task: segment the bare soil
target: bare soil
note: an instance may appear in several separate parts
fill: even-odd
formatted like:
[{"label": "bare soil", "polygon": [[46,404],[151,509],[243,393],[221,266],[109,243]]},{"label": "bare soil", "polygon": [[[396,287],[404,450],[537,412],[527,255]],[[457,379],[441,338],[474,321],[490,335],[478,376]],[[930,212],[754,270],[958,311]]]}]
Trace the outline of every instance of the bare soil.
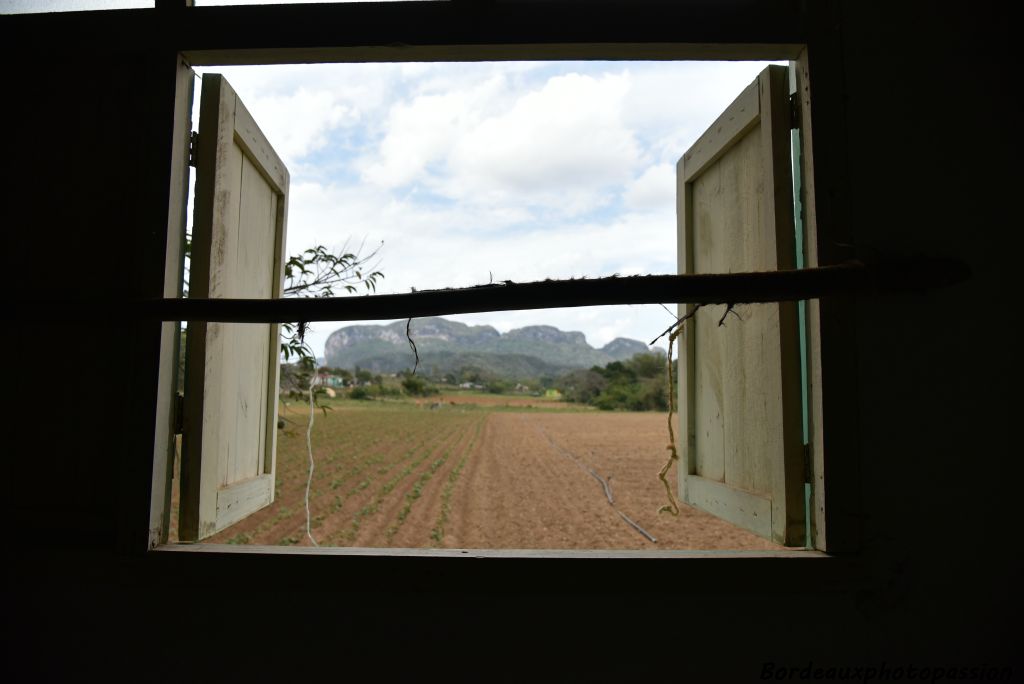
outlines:
[{"label": "bare soil", "polygon": [[[646,549],[770,549],[779,547],[748,532],[692,507],[681,505],[679,517],[657,511],[668,499],[656,475],[667,458],[666,414],[650,413],[527,414],[495,413],[488,417],[483,441],[459,489],[456,508],[460,511],[450,536],[446,535],[444,546],[474,548]],[[652,542],[619,515],[619,510],[657,541]],[[609,505],[606,489],[590,470],[606,480],[614,503]],[[669,473],[670,482],[674,482],[675,467]]]},{"label": "bare soil", "polygon": [[[531,406],[521,411],[504,403],[519,397],[483,396],[470,406],[446,403],[365,404],[342,402],[326,415],[318,415],[313,434],[315,468],[310,496],[311,530],[320,545],[364,547],[534,549],[776,549],[780,547],[706,513],[681,504],[678,517],[657,510],[669,500],[656,475],[668,457],[666,413],[621,413],[544,410]],[[297,408],[283,413],[296,424],[279,434],[276,502],[208,540],[216,543],[312,545],[307,537],[304,497],[308,471],[303,412]],[[675,483],[675,467],[668,480]]]}]

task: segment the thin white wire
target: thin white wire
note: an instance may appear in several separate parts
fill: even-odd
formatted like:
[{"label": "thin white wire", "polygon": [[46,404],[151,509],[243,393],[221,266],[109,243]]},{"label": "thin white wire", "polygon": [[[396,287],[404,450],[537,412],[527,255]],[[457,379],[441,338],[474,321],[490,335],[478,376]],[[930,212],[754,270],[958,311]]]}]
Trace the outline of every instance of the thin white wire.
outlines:
[{"label": "thin white wire", "polygon": [[314,462],[311,443],[311,434],[314,422],[315,411],[314,402],[314,387],[317,377],[317,368],[315,359],[314,359],[312,376],[309,387],[309,405],[310,409],[309,418],[306,435],[306,440],[309,463],[309,469],[305,497],[306,527],[306,532],[308,537],[314,546],[318,547],[319,545],[312,535],[311,530],[311,518],[309,500],[310,491],[314,468]]}]

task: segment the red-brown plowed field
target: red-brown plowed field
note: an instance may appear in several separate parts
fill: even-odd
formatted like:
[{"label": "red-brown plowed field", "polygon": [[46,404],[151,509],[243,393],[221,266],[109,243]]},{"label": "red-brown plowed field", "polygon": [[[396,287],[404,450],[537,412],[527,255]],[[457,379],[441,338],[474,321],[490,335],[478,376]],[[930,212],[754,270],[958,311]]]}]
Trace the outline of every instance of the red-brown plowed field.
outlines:
[{"label": "red-brown plowed field", "polygon": [[[453,508],[459,512],[444,539],[444,546],[473,548],[649,549],[769,549],[778,547],[732,525],[685,505],[677,518],[657,510],[667,502],[666,493],[656,476],[667,456],[666,414],[650,413],[492,413],[484,427],[482,445],[467,468],[464,481],[453,498]],[[620,511],[658,542],[654,543],[620,516]],[[606,488],[595,475],[605,479],[614,505],[609,504]]]},{"label": "red-brown plowed field", "polygon": [[[311,532],[321,546],[421,548],[574,549],[771,549],[780,548],[710,515],[685,506],[678,517],[656,512],[668,499],[656,476],[667,455],[666,414],[515,410],[511,407],[472,406],[344,401],[325,415],[318,413],[313,432],[315,467],[310,494]],[[276,502],[206,541],[221,543],[308,545],[304,499],[308,469],[304,411],[297,409],[282,414],[292,422],[279,434]]]}]

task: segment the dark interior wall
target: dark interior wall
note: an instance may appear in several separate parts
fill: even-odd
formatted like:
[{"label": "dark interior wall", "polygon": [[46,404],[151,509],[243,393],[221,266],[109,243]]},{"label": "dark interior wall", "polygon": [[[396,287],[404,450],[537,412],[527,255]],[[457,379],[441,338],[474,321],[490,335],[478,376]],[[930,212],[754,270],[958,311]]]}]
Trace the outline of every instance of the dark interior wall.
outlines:
[{"label": "dark interior wall", "polygon": [[[10,504],[21,522],[16,526],[18,542],[49,549],[57,538],[58,548],[117,549],[127,530],[118,511],[125,503],[118,487],[149,468],[144,425],[151,424],[156,371],[152,361],[159,327],[112,320],[59,321],[61,313],[86,314],[89,302],[161,296],[169,189],[167,174],[172,123],[174,56],[142,52],[125,52],[58,55],[43,51],[23,55],[25,67],[8,74],[3,118],[9,154],[4,161],[5,229],[12,294],[23,312],[41,314],[42,321],[27,323],[8,340],[17,365],[13,387],[31,403],[50,393],[42,387],[56,383],[71,388],[61,406],[51,404],[28,420],[31,426],[15,440],[23,458],[12,459],[12,482],[20,484]],[[100,408],[121,402],[130,413],[120,419],[105,415]]]},{"label": "dark interior wall", "polygon": [[856,356],[863,512],[863,559],[875,585],[863,607],[875,638],[905,642],[948,656],[968,644],[979,649],[1009,644],[1019,607],[1020,561],[1008,557],[1021,535],[1011,509],[1019,466],[1009,432],[1015,403],[1007,368],[1015,364],[1010,337],[999,323],[1005,306],[1019,218],[1009,208],[1020,174],[1011,160],[1020,148],[1017,133],[1006,123],[1020,114],[1007,98],[1011,43],[1005,23],[988,7],[846,3],[842,9],[848,184],[842,204],[854,252],[869,259],[876,249],[884,254],[957,254],[971,266],[973,278],[962,286],[930,294],[856,302]]},{"label": "dark interior wall", "polygon": [[[202,679],[257,663],[256,674],[304,673],[311,664],[343,673],[355,664],[406,677],[435,665],[454,677],[477,678],[465,667],[486,658],[490,673],[629,676],[645,671],[714,673],[738,681],[759,679],[765,661],[789,665],[1013,664],[1022,567],[1011,546],[1021,537],[1015,512],[1019,450],[1010,444],[1012,355],[1005,309],[1018,222],[1010,212],[1019,146],[1013,127],[1019,114],[1006,97],[1010,61],[1007,23],[986,4],[953,8],[850,1],[822,20],[839,31],[819,47],[839,60],[824,87],[841,122],[815,143],[829,176],[817,179],[836,220],[860,251],[962,255],[975,273],[970,283],[940,292],[854,303],[854,358],[863,548],[846,563],[823,570],[788,561],[633,561],[243,558],[126,553],[149,494],[135,485],[149,480],[158,332],[153,326],[31,323],[9,335],[13,395],[21,399],[9,425],[5,495],[10,550],[5,589],[6,665],[48,675],[102,669],[137,678],[203,672]],[[52,314],[97,298],[159,295],[168,194],[174,54],[158,52],[76,54],[64,60],[40,44],[17,54],[2,117],[9,144],[3,167],[5,238],[14,297],[63,298]],[[554,656],[567,672],[538,669],[535,660]],[[130,415],[105,415],[103,408],[121,402]]]}]

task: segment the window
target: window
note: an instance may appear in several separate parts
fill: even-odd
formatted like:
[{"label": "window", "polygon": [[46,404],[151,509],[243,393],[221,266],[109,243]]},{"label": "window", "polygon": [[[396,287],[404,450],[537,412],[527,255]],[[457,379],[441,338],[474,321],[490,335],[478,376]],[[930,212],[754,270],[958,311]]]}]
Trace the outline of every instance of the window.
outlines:
[{"label": "window", "polygon": [[[784,329],[778,311],[785,310],[790,329],[796,321],[789,303],[743,307],[743,321],[727,327],[707,325],[710,309],[688,325],[689,368],[680,397],[681,433],[690,436],[681,446],[688,468],[680,471],[679,490],[684,501],[762,536],[791,546],[804,544],[802,443],[783,421],[798,416],[798,387],[792,376],[794,364],[781,362],[795,357],[794,335],[786,333],[770,344],[772,331]],[[788,189],[773,203],[771,187],[790,188],[787,68],[776,65],[757,77],[682,158],[679,171],[681,270],[688,273],[770,270],[793,267],[793,222]],[[274,425],[276,357],[258,377],[247,370],[258,367],[244,341],[247,334],[263,335],[258,357],[269,354],[264,326],[196,323],[191,329],[189,386],[186,397],[181,539],[205,539],[274,500]],[[270,281],[281,256],[272,232],[284,168],[223,76],[206,73],[197,157],[201,183],[194,246],[197,256],[193,273],[199,297],[265,296],[272,290],[257,285]],[[667,548],[686,539],[662,529],[657,516],[642,524],[658,536]],[[329,517],[341,518],[341,491],[350,505],[354,493],[338,478]],[[774,489],[772,466],[787,466],[789,499]],[[300,517],[292,490],[277,507],[284,519]],[[219,537],[248,543],[253,524]],[[658,460],[665,435],[639,449]],[[658,505],[653,498],[631,514],[653,512]],[[266,157],[274,171],[259,171],[260,156]],[[295,469],[282,472],[284,480],[299,480]],[[281,543],[295,543],[306,536],[281,536]],[[652,478],[644,481],[653,497],[658,489]],[[441,542],[423,534],[418,545]],[[262,176],[282,178],[266,188]],[[337,538],[318,538],[319,543],[343,543]],[[322,504],[314,528],[327,515]],[[420,500],[418,510],[435,502]],[[775,99],[775,116],[766,113]],[[293,420],[305,421],[301,408]],[[662,463],[647,465],[653,473]]]},{"label": "window", "polygon": [[[703,485],[697,483],[699,482],[698,478],[705,480],[714,479],[710,476],[712,465],[708,462],[701,461],[697,456],[691,465],[693,469],[692,473],[687,473],[687,477],[684,477],[684,486],[681,491],[686,492],[686,499],[692,497],[695,502],[700,498],[709,509],[713,509],[721,504],[720,498],[707,493],[701,494],[699,490]],[[695,370],[693,374],[687,375],[686,382],[681,385],[681,391],[687,392],[686,398],[691,397],[691,390],[685,389],[693,386],[692,395],[695,399],[685,404],[687,411],[693,410],[695,414],[700,413],[699,404],[700,398],[706,395],[702,394],[704,385]],[[781,536],[792,544],[797,539],[796,524],[785,524]],[[726,164],[729,154],[724,151],[716,157],[714,152],[710,155],[714,157],[707,160],[709,168],[706,172],[710,173],[710,167],[713,163]],[[788,506],[792,501],[791,495],[783,494],[787,507],[783,509],[783,518],[788,520],[788,515],[796,509]],[[746,488],[745,484],[741,481],[730,481],[727,474],[725,476],[727,484],[731,484],[735,485],[732,489],[737,490]],[[707,353],[712,353],[698,343],[695,347],[694,352],[695,357]],[[704,270],[706,265],[714,262],[717,257],[712,255],[709,262],[699,262],[693,267],[699,270]],[[788,449],[791,456],[792,452],[791,441],[785,441],[790,438],[788,433],[783,441],[784,445],[784,451]],[[788,399],[786,405],[786,415],[788,420],[792,421],[790,409],[791,403]],[[694,178],[695,182],[696,190],[699,196],[702,183],[699,178]],[[790,473],[793,469],[791,460],[787,458],[784,468]],[[761,530],[765,529],[761,520],[763,520],[763,514],[760,514],[754,517],[760,518],[758,525],[762,525]],[[802,534],[803,523],[802,517],[799,522],[800,534]],[[203,58],[214,61],[210,54],[204,54]],[[802,453],[797,462],[802,467]],[[791,434],[791,426],[787,425],[786,430]],[[698,318],[697,328],[700,329],[701,323]],[[748,133],[752,129],[745,129],[742,133]],[[693,192],[694,188],[690,187],[686,192]],[[770,524],[768,530],[775,529]],[[779,266],[782,267],[783,262],[779,261]],[[740,266],[738,264],[735,270],[739,270]],[[789,188],[786,188],[786,193],[790,192]],[[687,435],[691,431],[687,428]],[[723,474],[726,468],[723,465]],[[693,475],[693,478],[689,478],[688,475]],[[791,345],[791,341],[785,343]],[[793,531],[787,531],[792,527]]]}]

